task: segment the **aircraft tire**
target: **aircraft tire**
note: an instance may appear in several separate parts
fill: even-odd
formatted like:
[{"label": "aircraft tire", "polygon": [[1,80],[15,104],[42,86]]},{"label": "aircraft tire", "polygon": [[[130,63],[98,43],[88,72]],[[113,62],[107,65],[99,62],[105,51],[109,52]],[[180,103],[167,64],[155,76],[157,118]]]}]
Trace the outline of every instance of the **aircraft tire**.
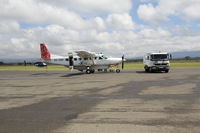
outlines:
[{"label": "aircraft tire", "polygon": [[94,73],[96,71],[93,69],[89,71],[92,73]]},{"label": "aircraft tire", "polygon": [[116,73],[120,73],[120,69],[116,69]]},{"label": "aircraft tire", "polygon": [[86,74],[90,74],[91,72],[91,70],[87,69],[86,72]]}]

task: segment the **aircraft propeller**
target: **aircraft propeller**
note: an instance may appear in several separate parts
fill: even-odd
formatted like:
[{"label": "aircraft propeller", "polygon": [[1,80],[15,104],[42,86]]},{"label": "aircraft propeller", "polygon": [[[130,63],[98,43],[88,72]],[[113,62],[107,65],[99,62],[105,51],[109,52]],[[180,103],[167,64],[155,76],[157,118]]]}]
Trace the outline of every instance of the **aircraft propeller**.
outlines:
[{"label": "aircraft propeller", "polygon": [[122,71],[124,68],[124,64],[125,58],[123,54],[122,59]]}]

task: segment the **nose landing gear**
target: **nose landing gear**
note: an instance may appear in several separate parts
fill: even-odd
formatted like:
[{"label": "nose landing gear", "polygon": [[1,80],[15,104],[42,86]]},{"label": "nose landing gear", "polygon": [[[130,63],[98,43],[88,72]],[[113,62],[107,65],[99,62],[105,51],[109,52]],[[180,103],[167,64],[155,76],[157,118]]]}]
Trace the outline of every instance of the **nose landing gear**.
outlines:
[{"label": "nose landing gear", "polygon": [[120,69],[116,69],[116,73],[120,73]]},{"label": "nose landing gear", "polygon": [[94,69],[90,69],[90,67],[87,67],[86,72],[86,74],[90,74],[95,72],[95,70]]}]

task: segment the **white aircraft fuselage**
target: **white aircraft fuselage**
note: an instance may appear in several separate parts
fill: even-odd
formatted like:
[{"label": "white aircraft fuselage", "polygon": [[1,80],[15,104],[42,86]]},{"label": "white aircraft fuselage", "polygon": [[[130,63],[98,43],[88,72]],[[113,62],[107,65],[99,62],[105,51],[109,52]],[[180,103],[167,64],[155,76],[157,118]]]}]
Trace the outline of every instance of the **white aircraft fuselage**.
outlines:
[{"label": "white aircraft fuselage", "polygon": [[[123,59],[121,58],[109,58],[105,56],[102,54],[98,54],[86,51],[75,51],[72,53],[68,53],[68,56],[59,56],[50,54],[45,44],[42,44],[40,45],[41,49],[41,57],[43,60],[45,62],[53,64],[63,65],[70,68],[71,69],[76,69],[80,71],[82,71],[86,70],[86,73],[92,73],[96,70],[106,70],[111,67],[114,66],[116,66],[123,62]],[[120,72],[119,68],[116,72]]]},{"label": "white aircraft fuselage", "polygon": [[63,57],[65,56],[61,57],[62,56],[58,57],[58,56],[53,57],[49,60],[43,60],[46,62],[53,64],[63,65],[70,68],[71,67],[73,66],[74,69],[78,69],[78,70],[82,71],[87,69],[87,67],[90,67],[90,69],[96,69],[94,70],[101,69],[107,69],[111,66],[114,66],[119,64],[123,61],[122,60],[121,58],[108,58],[101,54],[98,55],[93,58],[84,58],[77,56],[73,56],[72,62],[73,60],[73,64],[74,65],[70,64],[70,61],[69,56]]}]

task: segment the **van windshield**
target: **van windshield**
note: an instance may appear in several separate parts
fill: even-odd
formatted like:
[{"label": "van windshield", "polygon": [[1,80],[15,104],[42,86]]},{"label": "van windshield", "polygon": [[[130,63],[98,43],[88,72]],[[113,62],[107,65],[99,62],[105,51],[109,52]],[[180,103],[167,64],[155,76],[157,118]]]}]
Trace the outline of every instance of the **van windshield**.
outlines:
[{"label": "van windshield", "polygon": [[154,54],[152,55],[151,56],[151,60],[168,60],[168,54]]}]

